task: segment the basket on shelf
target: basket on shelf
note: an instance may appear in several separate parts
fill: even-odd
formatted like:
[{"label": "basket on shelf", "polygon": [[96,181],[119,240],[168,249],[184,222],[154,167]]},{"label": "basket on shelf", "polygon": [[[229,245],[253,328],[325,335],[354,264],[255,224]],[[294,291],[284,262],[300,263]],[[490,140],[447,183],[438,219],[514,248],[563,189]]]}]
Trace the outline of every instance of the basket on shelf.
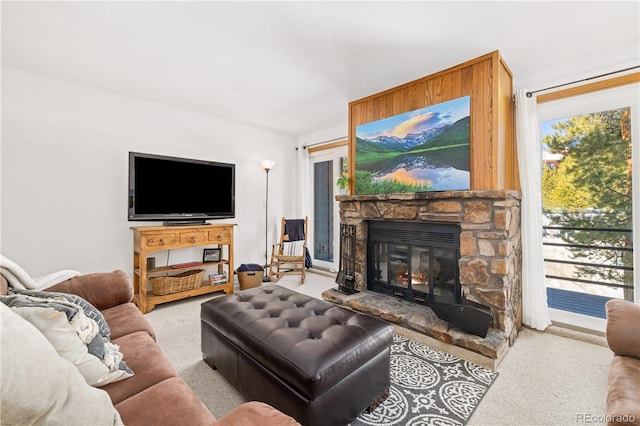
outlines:
[{"label": "basket on shelf", "polygon": [[195,269],[171,276],[159,277],[150,277],[149,280],[155,295],[165,295],[190,290],[200,287],[203,281],[204,269]]}]

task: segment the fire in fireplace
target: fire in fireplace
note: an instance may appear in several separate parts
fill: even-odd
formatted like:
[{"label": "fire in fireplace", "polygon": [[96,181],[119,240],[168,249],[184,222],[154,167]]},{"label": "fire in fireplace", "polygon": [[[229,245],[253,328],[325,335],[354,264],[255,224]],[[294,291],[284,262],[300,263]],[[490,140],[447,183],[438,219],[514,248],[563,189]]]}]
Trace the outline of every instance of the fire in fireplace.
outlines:
[{"label": "fire in fireplace", "polygon": [[460,226],[451,224],[389,221],[368,221],[367,254],[367,288],[372,291],[393,296],[416,303],[424,304],[439,303],[461,303],[462,296],[458,268],[460,237]]}]

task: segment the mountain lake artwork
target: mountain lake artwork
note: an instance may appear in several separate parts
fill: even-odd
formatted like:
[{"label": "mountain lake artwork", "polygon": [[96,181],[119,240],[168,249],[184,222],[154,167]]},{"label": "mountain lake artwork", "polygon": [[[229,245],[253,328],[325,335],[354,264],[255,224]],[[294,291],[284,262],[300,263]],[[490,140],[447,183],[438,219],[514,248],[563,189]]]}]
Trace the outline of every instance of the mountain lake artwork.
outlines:
[{"label": "mountain lake artwork", "polygon": [[470,96],[460,98],[357,126],[356,132],[355,183],[355,194],[376,194],[470,189],[469,157],[470,125]]}]

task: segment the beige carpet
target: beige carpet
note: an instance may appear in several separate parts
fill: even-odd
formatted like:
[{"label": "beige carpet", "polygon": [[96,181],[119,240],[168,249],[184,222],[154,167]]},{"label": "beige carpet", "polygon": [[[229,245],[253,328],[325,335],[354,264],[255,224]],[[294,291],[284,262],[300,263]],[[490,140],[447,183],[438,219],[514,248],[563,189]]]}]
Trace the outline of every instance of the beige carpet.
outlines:
[{"label": "beige carpet", "polygon": [[[487,393],[469,421],[468,425],[563,425],[576,424],[577,415],[588,414],[595,416],[604,416],[607,373],[612,354],[609,349],[601,345],[549,333],[541,333],[524,328],[498,368],[499,376]],[[203,362],[200,349],[200,305],[211,298],[211,294],[158,306],[146,316],[156,331],[158,343],[178,372],[216,417],[220,417],[245,400],[218,372],[211,369]],[[324,290],[335,286],[332,278],[310,272],[303,286],[295,276],[285,276],[278,284],[318,298]]]}]

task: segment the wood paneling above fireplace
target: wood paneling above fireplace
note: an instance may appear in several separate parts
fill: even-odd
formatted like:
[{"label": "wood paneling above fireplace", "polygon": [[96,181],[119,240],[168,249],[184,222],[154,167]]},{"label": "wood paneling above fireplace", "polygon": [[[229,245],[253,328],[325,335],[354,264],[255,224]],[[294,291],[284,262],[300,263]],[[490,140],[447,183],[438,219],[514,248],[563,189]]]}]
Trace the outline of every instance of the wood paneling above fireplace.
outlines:
[{"label": "wood paneling above fireplace", "polygon": [[[512,74],[497,50],[488,54],[448,69],[350,103],[349,108],[349,146],[350,172],[354,171],[356,126],[465,96],[471,96],[470,151],[470,180],[472,190],[520,189],[518,175],[514,128],[514,115],[512,81]],[[352,186],[355,180],[352,175],[350,181]]]}]

